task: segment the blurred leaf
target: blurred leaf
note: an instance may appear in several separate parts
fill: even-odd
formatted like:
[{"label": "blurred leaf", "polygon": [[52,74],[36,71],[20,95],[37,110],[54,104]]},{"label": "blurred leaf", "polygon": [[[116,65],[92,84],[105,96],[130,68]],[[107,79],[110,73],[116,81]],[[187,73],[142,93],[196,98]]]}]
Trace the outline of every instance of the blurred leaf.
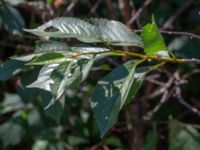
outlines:
[{"label": "blurred leaf", "polygon": [[22,102],[20,97],[16,94],[5,93],[5,97],[3,102],[1,103],[0,108],[1,108],[0,111],[0,115],[4,114],[5,113],[12,112],[10,111],[15,111],[23,107],[24,107],[24,106],[23,102]]},{"label": "blurred leaf", "polygon": [[53,119],[59,124],[60,122],[61,117],[63,113],[64,108],[63,107],[60,101],[59,101],[55,103],[53,107],[49,107],[49,108],[45,110],[45,114]]},{"label": "blurred leaf", "polygon": [[25,3],[27,1],[25,0],[3,0],[6,2],[10,4],[11,5],[18,5],[22,3]]},{"label": "blurred leaf", "polygon": [[22,122],[21,118],[12,118],[12,119],[6,122],[0,126],[0,141],[2,141],[4,146],[4,148],[10,145],[15,145],[21,142],[23,138],[24,137],[26,132],[22,123]]},{"label": "blurred leaf", "polygon": [[157,150],[157,143],[159,138],[157,133],[156,133],[152,131],[151,131],[147,134],[146,139],[146,141],[143,147],[143,150]]},{"label": "blurred leaf", "polygon": [[[63,17],[59,18],[53,19],[41,26],[35,29],[31,29],[31,30],[26,29],[25,31],[30,32],[39,36],[46,36],[60,38],[76,38],[81,41],[90,43],[93,42],[102,42],[107,43],[112,45],[131,46],[142,46],[142,43],[140,37],[138,36],[128,28],[124,25],[116,21],[111,21],[103,19],[90,19],[88,22],[80,19],[67,17]],[[51,31],[44,31],[48,29]]]},{"label": "blurred leaf", "polygon": [[111,137],[110,137],[105,140],[105,144],[112,146],[118,147],[122,147],[123,146],[121,141],[120,138],[114,137],[115,136]]},{"label": "blurred leaf", "polygon": [[176,53],[178,57],[189,58],[199,58],[200,60],[200,51],[198,49],[200,46],[200,44],[199,39],[193,39],[189,37],[185,36],[180,36],[176,38],[175,38],[170,42],[168,48],[169,46],[169,49]]},{"label": "blurred leaf", "polygon": [[194,128],[190,125],[185,124],[185,125],[175,120],[172,120],[170,123],[170,131],[169,146],[169,150],[198,150],[200,146],[200,135],[197,129]]},{"label": "blurred leaf", "polygon": [[53,142],[52,140],[52,142],[45,140],[40,140],[36,141],[33,145],[32,150],[66,150],[65,143],[64,143],[61,141],[57,142]]},{"label": "blurred leaf", "polygon": [[113,126],[117,119],[118,114],[123,106],[125,104],[129,102],[135,96],[139,89],[142,83],[142,81],[148,70],[147,68],[145,69],[137,69],[136,71],[135,67],[141,62],[139,61],[129,61],[129,62],[122,65],[113,70],[113,71],[100,80],[98,82],[93,93],[92,99],[91,106],[94,112],[94,115],[100,128],[101,133],[101,137],[102,136]]},{"label": "blurred leaf", "polygon": [[51,4],[55,1],[53,0],[46,0],[46,3]]},{"label": "blurred leaf", "polygon": [[0,5],[0,16],[2,19],[2,21],[4,25],[5,29],[14,34],[19,34],[20,32],[24,28],[25,24],[24,20],[18,11],[13,7],[8,4],[4,4]]},{"label": "blurred leaf", "polygon": [[3,81],[7,80],[8,79],[12,76],[19,72],[20,70],[21,69],[25,67],[25,62],[17,60],[9,60],[7,61],[3,64],[0,66],[0,80]]},{"label": "blurred leaf", "polygon": [[49,142],[48,140],[38,140],[33,144],[32,149],[33,150],[47,150],[47,149]]},{"label": "blurred leaf", "polygon": [[[150,23],[146,25],[142,28],[142,31],[141,36],[144,43],[144,49],[145,53],[149,56],[151,56],[159,52],[163,51],[167,51],[168,49],[165,44],[164,40],[158,28],[154,19],[154,17],[152,17],[152,23]],[[165,53],[164,56],[166,55]]]},{"label": "blurred leaf", "polygon": [[70,145],[76,145],[87,144],[90,142],[86,139],[81,137],[72,136],[68,136],[68,141]]},{"label": "blurred leaf", "polygon": [[40,133],[37,134],[35,139],[38,140],[47,140],[51,141],[58,140],[61,138],[61,133],[63,132],[63,128],[60,126],[56,126],[58,127],[52,127],[43,129]]}]

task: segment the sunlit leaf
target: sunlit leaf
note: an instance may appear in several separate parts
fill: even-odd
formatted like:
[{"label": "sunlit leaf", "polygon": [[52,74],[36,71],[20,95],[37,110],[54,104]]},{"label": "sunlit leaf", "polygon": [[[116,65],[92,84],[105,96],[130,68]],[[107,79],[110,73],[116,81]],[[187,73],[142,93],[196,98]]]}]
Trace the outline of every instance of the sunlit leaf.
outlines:
[{"label": "sunlit leaf", "polygon": [[165,56],[166,55],[167,55],[165,51],[167,51],[168,49],[165,44],[164,40],[159,30],[153,17],[152,18],[152,23],[150,23],[146,25],[142,28],[142,32],[141,35],[144,45],[144,50],[147,55],[151,56],[157,53],[161,53],[159,52],[164,51],[161,55]]},{"label": "sunlit leaf", "polygon": [[81,41],[90,43],[93,42],[102,42],[113,45],[134,46],[138,46],[142,47],[142,43],[140,37],[138,36],[127,27],[124,25],[116,21],[111,21],[103,19],[90,19],[89,21],[85,21],[80,19],[67,17],[63,17],[59,18],[53,19],[43,25],[38,27],[39,28],[29,30],[27,29],[24,31],[30,32],[39,36],[44,36],[60,38],[76,38]]},{"label": "sunlit leaf", "polygon": [[59,53],[53,52],[48,52],[50,53],[46,53],[34,58],[33,60],[26,64],[31,65],[43,65],[55,63],[65,59],[65,56]]},{"label": "sunlit leaf", "polygon": [[26,87],[33,88],[38,88],[43,89],[49,91],[50,91],[50,83],[53,83],[53,81],[50,77],[50,76],[53,71],[60,63],[56,63],[48,65],[43,66],[43,67],[40,71],[38,77],[38,79],[31,84]]},{"label": "sunlit leaf", "polygon": [[105,42],[109,44],[115,45],[128,46],[141,46],[143,45],[141,40],[139,36],[132,31],[123,24],[119,22],[115,21],[110,21],[106,19],[102,19],[92,18],[93,19],[89,19],[89,22],[94,25],[98,28],[100,33],[101,33],[101,37],[104,41]]},{"label": "sunlit leaf", "polygon": [[52,71],[51,78],[54,82],[50,84],[52,95],[54,96],[54,100],[52,102],[58,99],[63,95],[66,88],[74,88],[83,81],[85,80],[91,68],[94,61],[94,59],[89,60],[87,59],[81,59],[77,61],[65,62],[61,63],[53,72]]}]

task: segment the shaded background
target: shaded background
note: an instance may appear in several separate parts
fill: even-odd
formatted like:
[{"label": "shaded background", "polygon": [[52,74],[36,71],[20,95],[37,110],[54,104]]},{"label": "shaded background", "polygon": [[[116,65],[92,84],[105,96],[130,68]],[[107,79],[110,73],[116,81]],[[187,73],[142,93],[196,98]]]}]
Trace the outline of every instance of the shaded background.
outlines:
[{"label": "shaded background", "polygon": [[[66,90],[66,97],[62,99],[53,106],[46,110],[43,109],[48,103],[51,97],[48,92],[37,89],[27,89],[24,87],[34,81],[37,77],[40,67],[27,67],[21,62],[14,60],[9,60],[9,57],[16,55],[27,54],[33,52],[35,43],[40,38],[22,31],[23,28],[33,28],[38,26],[53,18],[61,16],[76,17],[84,19],[92,17],[104,18],[117,20],[122,22],[133,29],[139,29],[151,20],[152,13],[154,15],[158,25],[161,30],[168,31],[179,31],[200,34],[200,1],[196,0],[116,0],[25,0],[0,0],[0,96],[0,149],[4,150],[61,150],[88,149],[95,150],[100,149],[107,150],[111,149],[162,150],[198,150],[200,146],[200,114],[198,110],[200,107],[200,66],[196,64],[178,64],[170,63],[159,69],[146,77],[143,86],[137,96],[131,104],[122,110],[119,117],[119,121],[115,125],[104,138],[100,138],[98,126],[95,121],[89,104],[92,92],[95,86],[96,82],[113,68],[130,58],[109,58],[105,59],[93,69],[87,81],[83,83],[76,89],[70,89]],[[200,58],[200,39],[189,36],[170,34],[163,34],[168,47],[179,57],[186,58]],[[68,45],[77,45],[77,40],[67,40]],[[127,51],[134,51],[134,48],[122,47]]]}]

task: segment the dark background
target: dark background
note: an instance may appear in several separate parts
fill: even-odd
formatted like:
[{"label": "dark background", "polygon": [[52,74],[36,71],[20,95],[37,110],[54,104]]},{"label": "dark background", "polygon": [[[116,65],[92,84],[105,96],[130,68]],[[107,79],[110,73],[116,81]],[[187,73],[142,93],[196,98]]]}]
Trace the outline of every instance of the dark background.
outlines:
[{"label": "dark background", "polygon": [[[10,56],[26,54],[33,52],[35,43],[40,38],[22,31],[23,28],[33,28],[38,26],[53,18],[61,16],[74,17],[85,19],[92,17],[104,18],[116,20],[122,22],[133,29],[140,29],[147,23],[151,21],[152,14],[154,15],[159,28],[165,31],[174,31],[200,34],[200,0],[135,0],[45,0],[0,0],[0,90],[0,149],[4,150],[59,150],[90,149],[95,150],[99,149],[108,150],[116,149],[155,150],[198,150],[200,147],[200,135],[199,131],[200,127],[200,101],[200,65],[192,63],[182,64],[169,63],[148,75],[141,89],[130,105],[126,106],[120,113],[119,120],[113,128],[101,139],[98,127],[93,116],[89,103],[91,95],[97,81],[113,68],[129,59],[127,58],[109,58],[102,61],[103,66],[101,71],[92,71],[87,81],[82,84],[74,90],[67,89],[66,93],[66,97],[58,102],[47,110],[43,110],[49,101],[50,97],[48,92],[37,89],[27,89],[24,87],[36,79],[40,67],[28,67],[16,61],[8,60]],[[188,58],[200,58],[200,40],[192,36],[186,36],[182,32],[181,35],[171,34],[163,34],[164,38],[170,50],[172,50],[177,57]],[[78,44],[76,40],[65,41],[70,45]],[[123,47],[124,50],[133,51],[136,49]],[[137,19],[132,21],[134,15],[138,15]]]}]

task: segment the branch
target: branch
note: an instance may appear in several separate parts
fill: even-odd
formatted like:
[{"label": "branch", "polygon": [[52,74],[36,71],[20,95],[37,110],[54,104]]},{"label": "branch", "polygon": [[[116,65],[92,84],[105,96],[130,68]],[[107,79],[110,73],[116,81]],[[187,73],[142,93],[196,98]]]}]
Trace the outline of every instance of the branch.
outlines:
[{"label": "branch", "polygon": [[95,13],[99,6],[103,1],[104,0],[98,0],[98,2],[97,0],[95,4],[91,9],[89,15],[90,15],[94,13]]},{"label": "branch", "polygon": [[146,0],[143,5],[143,6],[139,8],[135,14],[136,15],[131,16],[133,17],[128,21],[129,26],[130,25],[140,16],[144,9],[146,7],[153,1],[151,0]]},{"label": "branch", "polygon": [[152,109],[154,110],[149,111],[143,118],[144,120],[148,120],[152,119],[153,115],[158,111],[165,102],[167,102],[172,95],[175,90],[175,88],[173,88],[169,91],[170,88],[173,84],[175,79],[174,75],[175,77],[176,71],[173,76],[170,77],[168,81],[162,88],[163,89],[159,91],[162,91],[163,94],[161,99],[159,103]]},{"label": "branch", "polygon": [[71,59],[84,55],[96,55],[104,53],[108,53],[112,52],[115,54],[113,55],[120,56],[131,56],[143,59],[147,60],[146,59],[158,60],[163,62],[167,62],[182,63],[187,63],[191,62],[200,64],[200,60],[194,58],[192,59],[183,59],[177,58],[161,57],[156,55],[150,56],[144,55],[139,53],[131,52],[120,50],[108,50],[110,51],[96,52],[78,52],[71,56],[66,56],[66,58],[73,58]]},{"label": "branch", "polygon": [[[159,30],[160,32],[165,34],[172,35],[179,35],[190,36],[192,38],[200,39],[200,35],[199,35],[192,33],[186,32],[172,31],[163,30]],[[142,31],[141,29],[137,29],[133,31],[137,33],[139,32],[143,32]]]},{"label": "branch", "polygon": [[194,113],[198,115],[199,117],[200,115],[200,111],[196,108],[192,106],[184,100],[184,99],[181,94],[181,90],[178,86],[176,89],[176,94],[178,102],[190,110]]},{"label": "branch", "polygon": [[128,0],[118,0],[120,11],[121,9],[121,13],[123,17],[125,23],[128,25],[129,24],[127,24],[129,20],[131,17],[131,9],[130,2],[132,1]]},{"label": "branch", "polygon": [[194,0],[188,0],[185,4],[180,7],[174,14],[175,15],[173,15],[164,23],[162,28],[165,29],[172,28],[172,25],[173,23],[176,19],[178,17],[190,6],[196,1]]},{"label": "branch", "polygon": [[180,87],[181,83],[181,81],[180,76],[178,71],[176,75],[175,74],[176,82],[175,83],[176,87],[175,85],[176,91],[176,97],[179,103],[181,104],[190,110],[194,113],[198,115],[199,117],[200,115],[200,110],[199,110],[195,107],[190,105],[190,104],[185,101],[182,95],[182,92]]},{"label": "branch", "polygon": [[192,59],[184,59],[174,58],[160,57],[156,55],[150,56],[145,55],[137,53],[124,51],[120,50],[110,50],[113,52],[119,53],[119,54],[132,56],[144,59],[150,59],[157,60],[165,62],[170,62],[181,63],[192,62],[200,64],[200,60],[194,58]]}]

